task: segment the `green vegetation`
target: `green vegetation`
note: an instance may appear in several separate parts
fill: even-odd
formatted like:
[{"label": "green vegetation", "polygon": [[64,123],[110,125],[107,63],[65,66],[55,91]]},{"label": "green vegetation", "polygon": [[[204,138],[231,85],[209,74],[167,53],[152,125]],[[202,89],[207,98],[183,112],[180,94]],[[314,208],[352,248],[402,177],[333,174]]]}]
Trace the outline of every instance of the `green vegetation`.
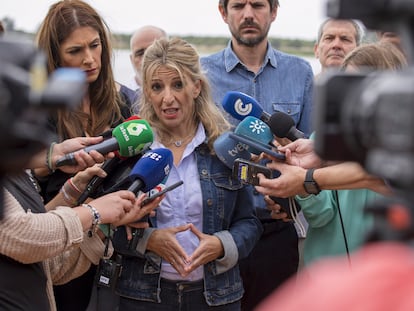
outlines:
[{"label": "green vegetation", "polygon": [[[314,41],[310,40],[292,39],[273,38],[269,38],[270,41],[273,47],[284,52],[293,54],[297,55],[308,56],[313,56]],[[209,54],[220,50],[226,46],[230,38],[223,36],[219,37],[213,36],[182,36],[182,38],[194,45],[200,53],[205,54]],[[114,47],[118,49],[129,49],[129,35],[123,34],[114,34]]]},{"label": "green vegetation", "polygon": [[[284,52],[302,56],[313,56],[313,50],[314,42],[310,40],[273,38],[269,38],[270,41],[273,47]],[[222,36],[218,37],[214,36],[182,36],[182,38],[194,45],[200,54],[210,54],[218,51],[224,48],[228,43],[230,37]],[[129,44],[130,34],[113,34],[113,47],[116,49],[129,49]],[[11,33],[20,38],[28,40],[34,40],[35,34],[16,30],[9,30],[6,32]]]}]

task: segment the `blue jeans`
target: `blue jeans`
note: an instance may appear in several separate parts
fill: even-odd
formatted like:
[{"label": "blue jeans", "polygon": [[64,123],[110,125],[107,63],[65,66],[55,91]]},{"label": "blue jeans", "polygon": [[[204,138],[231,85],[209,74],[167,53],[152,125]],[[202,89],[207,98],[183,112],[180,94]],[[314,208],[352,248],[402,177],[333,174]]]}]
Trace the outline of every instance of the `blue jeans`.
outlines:
[{"label": "blue jeans", "polygon": [[204,290],[203,285],[203,281],[190,282],[186,281],[173,281],[161,279],[161,294],[160,292],[161,303],[134,300],[123,297],[120,298],[119,310],[126,311],[186,311],[203,310],[226,311],[240,311],[240,301],[220,306],[208,306],[203,293]]}]

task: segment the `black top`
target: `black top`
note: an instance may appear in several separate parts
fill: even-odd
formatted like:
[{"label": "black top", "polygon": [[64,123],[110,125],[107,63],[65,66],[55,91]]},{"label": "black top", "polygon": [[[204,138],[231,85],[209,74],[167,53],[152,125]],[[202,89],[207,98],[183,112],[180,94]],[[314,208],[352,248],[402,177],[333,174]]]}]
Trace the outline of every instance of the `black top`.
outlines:
[{"label": "black top", "polygon": [[[64,285],[54,286],[54,292],[57,308],[60,311],[86,310],[92,290],[96,266],[92,265],[90,269],[86,273],[79,277],[72,280]],[[122,160],[116,166],[112,168],[112,172],[107,172],[108,176],[104,180],[101,186],[95,192],[89,195],[94,198],[103,195],[106,189],[109,189],[113,184],[118,184],[121,178],[128,177],[131,168],[130,163],[133,159],[128,157],[128,161]],[[57,169],[54,173],[49,176],[47,180],[41,182],[42,195],[46,203],[49,201],[57,194],[64,183],[71,175],[64,173]],[[124,103],[121,107],[122,118],[126,119],[131,116],[131,93],[127,93],[125,88],[121,88],[120,93]],[[104,138],[111,135],[111,130],[103,134]],[[120,120],[116,123],[110,126],[115,127],[124,120]],[[118,188],[118,190],[123,188]]]},{"label": "black top", "polygon": [[[46,284],[47,280],[41,263],[25,264],[16,261],[4,255],[0,255],[0,305],[2,310],[50,310],[46,289]],[[36,213],[41,213],[45,212],[44,205],[40,196],[27,174],[20,175],[4,179],[4,186],[19,202],[26,211],[30,208],[31,212]]]},{"label": "black top", "polygon": [[[45,203],[49,202],[52,199],[57,195],[60,189],[63,185],[72,175],[65,173],[60,170],[56,170],[53,174],[49,175],[46,180],[38,180],[41,187],[41,194],[44,199]],[[122,88],[120,94],[125,104],[121,107],[121,113],[123,118],[126,119],[131,116],[131,106],[132,104],[129,97],[131,95],[124,92],[126,88]],[[52,120],[50,122],[50,128],[56,130],[56,122]],[[111,125],[111,127],[115,127],[120,124],[123,120],[119,120],[119,121]],[[106,138],[106,137],[111,135],[111,131],[106,132],[101,134]]]}]

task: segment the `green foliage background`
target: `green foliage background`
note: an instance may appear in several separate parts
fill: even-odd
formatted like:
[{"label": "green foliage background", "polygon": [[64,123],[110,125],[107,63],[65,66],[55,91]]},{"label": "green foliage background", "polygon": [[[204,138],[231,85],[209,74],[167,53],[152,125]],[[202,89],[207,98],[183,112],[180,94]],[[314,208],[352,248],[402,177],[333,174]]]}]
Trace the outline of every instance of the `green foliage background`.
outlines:
[{"label": "green foliage background", "polygon": [[[284,52],[298,55],[309,56],[313,56],[314,41],[312,40],[291,39],[275,38],[269,38],[269,39],[273,47]],[[219,37],[209,36],[179,36],[183,39],[189,42],[195,46],[199,52],[199,53],[206,54],[212,53],[218,51],[226,46],[230,38],[223,36]],[[114,34],[114,47],[118,49],[129,49],[129,41],[130,35],[122,34]],[[174,38],[174,35],[170,36]]]}]

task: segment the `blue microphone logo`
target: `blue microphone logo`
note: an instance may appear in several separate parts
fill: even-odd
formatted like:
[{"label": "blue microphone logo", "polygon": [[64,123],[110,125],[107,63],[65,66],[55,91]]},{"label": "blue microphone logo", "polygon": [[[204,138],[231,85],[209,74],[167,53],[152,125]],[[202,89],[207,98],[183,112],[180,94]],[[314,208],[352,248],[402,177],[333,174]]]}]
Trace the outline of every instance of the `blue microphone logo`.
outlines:
[{"label": "blue microphone logo", "polygon": [[253,108],[253,105],[250,103],[245,104],[242,99],[241,100],[240,98],[235,101],[234,108],[237,114],[244,116],[250,115],[251,112]]}]

